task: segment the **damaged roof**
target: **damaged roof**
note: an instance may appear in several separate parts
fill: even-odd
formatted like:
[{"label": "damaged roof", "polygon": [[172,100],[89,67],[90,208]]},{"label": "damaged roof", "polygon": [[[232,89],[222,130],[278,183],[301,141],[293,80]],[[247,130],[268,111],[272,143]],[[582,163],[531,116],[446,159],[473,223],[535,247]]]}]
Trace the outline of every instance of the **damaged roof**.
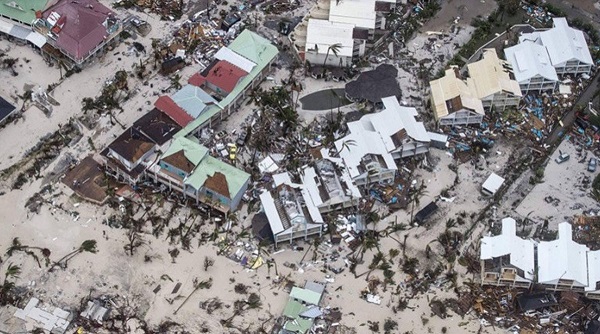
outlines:
[{"label": "damaged roof", "polygon": [[162,145],[172,138],[181,128],[176,122],[156,108],[154,108],[143,116],[133,123],[132,128],[145,136],[153,142],[159,145]]},{"label": "damaged roof", "polygon": [[139,134],[131,128],[130,128],[125,131],[107,147],[129,162],[136,162],[148,152],[154,148],[155,144]]},{"label": "damaged roof", "polygon": [[482,238],[480,249],[480,260],[489,260],[506,255],[510,255],[510,264],[524,271],[524,278],[532,280],[534,276],[535,267],[534,262],[534,245],[533,241],[520,238],[516,234],[516,221],[512,218],[504,218],[502,221],[502,231],[500,235],[494,236],[486,236]]},{"label": "damaged roof", "polygon": [[167,96],[161,96],[155,101],[154,106],[159,110],[167,115],[181,127],[185,127],[195,119],[184,110],[176,104],[171,97]]},{"label": "damaged roof", "polygon": [[438,79],[430,81],[430,86],[433,112],[436,120],[440,119],[464,108],[480,114],[485,114],[482,102],[474,95],[476,95],[463,80],[459,79],[456,67],[451,67],[445,71],[445,75]]},{"label": "damaged roof", "polygon": [[205,81],[206,81],[226,92],[231,92],[235,87],[240,80],[242,78],[248,74],[247,72],[240,68],[224,60],[220,60],[213,66],[210,69],[205,77]]},{"label": "damaged roof", "polygon": [[511,78],[506,62],[498,57],[495,49],[483,49],[483,58],[478,61],[467,65],[470,78],[467,78],[467,84],[479,99],[483,99],[492,95],[503,92],[512,94],[515,96],[522,96],[519,84],[517,81]]}]

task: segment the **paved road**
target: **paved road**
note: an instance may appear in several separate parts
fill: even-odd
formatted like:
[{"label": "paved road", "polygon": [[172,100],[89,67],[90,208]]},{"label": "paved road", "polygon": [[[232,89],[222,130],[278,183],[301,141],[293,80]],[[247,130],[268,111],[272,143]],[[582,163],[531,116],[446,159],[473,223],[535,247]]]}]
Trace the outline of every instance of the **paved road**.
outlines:
[{"label": "paved road", "polygon": [[553,130],[546,140],[546,144],[552,145],[556,143],[560,139],[562,134],[564,134],[566,129],[569,129],[572,124],[574,123],[575,119],[576,106],[580,105],[584,107],[588,106],[588,102],[592,100],[594,94],[598,89],[598,83],[600,79],[600,70],[596,75],[590,82],[588,86],[578,98],[573,108],[566,112],[561,119],[564,126],[560,126],[560,125],[553,129]]}]

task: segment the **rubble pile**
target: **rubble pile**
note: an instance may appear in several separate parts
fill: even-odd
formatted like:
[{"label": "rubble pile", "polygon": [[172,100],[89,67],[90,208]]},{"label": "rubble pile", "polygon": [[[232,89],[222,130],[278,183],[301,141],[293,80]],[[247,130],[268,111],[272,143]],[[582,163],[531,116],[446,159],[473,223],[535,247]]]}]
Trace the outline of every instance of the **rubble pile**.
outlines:
[{"label": "rubble pile", "polygon": [[590,321],[598,317],[598,302],[587,299],[574,291],[552,292],[548,291],[538,292],[500,287],[483,287],[477,284],[471,284],[470,290],[461,292],[457,300],[446,300],[447,305],[460,315],[464,316],[472,311],[480,317],[480,321],[483,326],[491,326],[504,328],[511,332],[530,333],[576,333],[584,330]]}]

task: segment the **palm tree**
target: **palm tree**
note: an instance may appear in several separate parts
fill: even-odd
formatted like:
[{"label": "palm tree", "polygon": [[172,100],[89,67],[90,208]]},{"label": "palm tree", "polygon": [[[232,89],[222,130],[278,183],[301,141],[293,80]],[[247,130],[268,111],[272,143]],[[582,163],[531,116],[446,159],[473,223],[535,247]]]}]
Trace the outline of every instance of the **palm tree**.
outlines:
[{"label": "palm tree", "polygon": [[9,277],[12,278],[18,278],[21,272],[21,270],[20,266],[10,263],[7,268],[4,275],[4,283],[6,283]]},{"label": "palm tree", "polygon": [[330,52],[334,54],[337,57],[340,51],[341,51],[342,45],[341,43],[337,43],[330,45],[327,50],[326,56],[323,63],[323,67],[324,67],[323,71],[325,71],[325,68],[328,57]]},{"label": "palm tree", "polygon": [[21,268],[17,265],[10,263],[7,268],[4,275],[4,281],[0,287],[0,306],[4,306],[8,304],[14,304],[15,300],[17,296],[14,292],[15,283],[9,280],[9,278],[18,278],[21,272]]},{"label": "palm tree", "polygon": [[69,253],[62,258],[56,262],[50,267],[49,272],[51,272],[56,266],[60,266],[64,269],[67,267],[68,261],[77,255],[84,252],[97,253],[97,244],[96,240],[85,240],[77,249]]},{"label": "palm tree", "polygon": [[40,251],[45,260],[47,266],[50,260],[49,259],[51,252],[48,248],[44,248],[35,246],[22,245],[18,237],[13,238],[11,246],[7,249],[6,253],[7,257],[11,257],[14,252],[19,251],[23,252],[30,256],[34,258],[40,268],[41,266],[38,255],[32,251],[36,250]]},{"label": "palm tree", "polygon": [[176,315],[177,313],[185,304],[195,292],[201,289],[210,289],[212,286],[212,277],[205,281],[199,281],[197,277],[193,280],[193,284],[194,288],[192,291],[186,298],[179,307],[175,310],[173,314]]}]

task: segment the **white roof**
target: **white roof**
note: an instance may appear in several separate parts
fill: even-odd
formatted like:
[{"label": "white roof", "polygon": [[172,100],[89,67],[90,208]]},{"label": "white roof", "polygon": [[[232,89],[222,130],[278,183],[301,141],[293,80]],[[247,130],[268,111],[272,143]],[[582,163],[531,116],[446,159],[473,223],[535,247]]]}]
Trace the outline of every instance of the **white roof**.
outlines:
[{"label": "white roof", "polygon": [[554,28],[539,33],[541,44],[546,47],[551,61],[554,66],[561,65],[570,60],[578,60],[587,64],[593,64],[593,60],[589,51],[588,46],[582,31],[569,27],[566,18],[553,18]]},{"label": "white roof", "polygon": [[46,43],[46,37],[34,31],[32,31],[27,35],[26,39],[35,45],[40,48],[44,46]]},{"label": "white roof", "polygon": [[278,170],[280,168],[279,167],[270,156],[267,156],[267,157],[258,163],[259,170],[261,174],[264,173],[272,173]]},{"label": "white roof", "polygon": [[373,154],[382,156],[387,168],[395,170],[397,168],[393,158],[391,152],[398,148],[394,143],[391,136],[404,129],[409,137],[415,140],[429,143],[430,139],[422,123],[415,121],[416,109],[401,106],[395,97],[387,97],[382,99],[385,109],[379,112],[363,116],[360,120],[348,123],[349,134],[335,142],[336,147],[347,166],[351,177],[354,178],[360,175],[358,168],[363,157],[368,154]]},{"label": "white roof", "polygon": [[558,239],[553,241],[543,241],[538,244],[538,279],[539,283],[554,284],[560,279],[572,280],[576,281],[576,285],[583,286],[587,286],[588,279],[587,264],[587,252],[589,249],[584,245],[578,244],[572,240],[572,226],[568,223],[564,222],[559,224],[558,229]]},{"label": "white roof", "polygon": [[331,22],[326,20],[313,19],[309,19],[308,23],[306,41],[306,49],[316,49],[317,54],[327,54],[328,49],[331,45],[340,44],[340,48],[338,52],[338,56],[343,56],[352,57],[354,44],[353,33],[354,25],[352,24]]},{"label": "white roof", "polygon": [[443,134],[439,133],[431,132],[428,131],[427,133],[431,141],[441,142],[446,143],[448,139],[448,135]]},{"label": "white roof", "polygon": [[319,210],[318,206],[324,203],[323,202],[319,192],[318,186],[316,182],[317,174],[313,167],[308,167],[303,169],[303,175],[301,175],[302,183],[302,194],[304,198],[306,207],[313,222],[316,223],[324,223],[324,221]]},{"label": "white roof", "polygon": [[524,271],[524,278],[534,280],[534,242],[530,240],[526,240],[516,236],[516,223],[514,219],[505,217],[502,221],[502,231],[500,235],[483,237],[481,241],[480,252],[480,260],[488,260],[506,255],[510,255],[510,264]]},{"label": "white roof", "polygon": [[585,291],[593,291],[597,290],[596,287],[596,283],[600,281],[600,249],[595,251],[589,251],[587,254],[588,279],[588,286]]},{"label": "white roof", "polygon": [[557,81],[558,77],[556,71],[551,62],[546,48],[531,41],[525,41],[504,50],[506,58],[512,67],[515,78],[519,83],[523,83],[537,76],[543,77],[549,80],[553,80]]},{"label": "white roof", "polygon": [[494,173],[493,173],[486,179],[487,180],[483,183],[482,188],[489,191],[493,194],[495,194],[502,185],[504,183],[505,179]]},{"label": "white roof", "polygon": [[240,68],[249,74],[256,65],[255,63],[240,55],[230,49],[226,47],[221,47],[213,57],[219,60],[223,60],[228,62]]},{"label": "white roof", "polygon": [[284,231],[284,227],[278,212],[275,205],[274,199],[269,191],[265,191],[260,195],[260,199],[264,212],[267,217],[273,234],[277,234]]},{"label": "white roof", "polygon": [[345,23],[354,25],[363,28],[374,29],[376,20],[375,4],[375,0],[330,0],[329,17],[329,21],[339,23]]},{"label": "white roof", "polygon": [[352,178],[348,172],[345,163],[343,159],[329,156],[329,150],[325,148],[321,148],[320,153],[323,158],[329,160],[340,167],[342,171],[341,172],[341,180],[346,184],[346,188],[350,191],[350,195],[354,198],[361,198],[362,196],[361,192],[352,180]]}]

